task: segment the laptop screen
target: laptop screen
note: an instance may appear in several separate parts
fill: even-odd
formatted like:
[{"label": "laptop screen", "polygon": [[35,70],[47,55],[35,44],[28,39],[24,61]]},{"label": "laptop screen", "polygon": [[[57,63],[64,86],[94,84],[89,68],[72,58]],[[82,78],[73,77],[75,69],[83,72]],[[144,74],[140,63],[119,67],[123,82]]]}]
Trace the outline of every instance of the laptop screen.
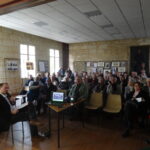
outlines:
[{"label": "laptop screen", "polygon": [[53,92],[52,95],[52,101],[55,102],[63,102],[64,100],[64,93],[62,92]]}]

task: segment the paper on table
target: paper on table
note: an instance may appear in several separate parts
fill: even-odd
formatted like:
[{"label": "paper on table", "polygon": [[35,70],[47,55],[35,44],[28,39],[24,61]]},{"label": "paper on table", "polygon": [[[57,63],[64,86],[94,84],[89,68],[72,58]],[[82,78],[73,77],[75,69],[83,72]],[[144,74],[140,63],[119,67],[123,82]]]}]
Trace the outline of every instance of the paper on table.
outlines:
[{"label": "paper on table", "polygon": [[141,102],[142,100],[141,96],[140,98],[136,98],[137,103],[138,102]]}]

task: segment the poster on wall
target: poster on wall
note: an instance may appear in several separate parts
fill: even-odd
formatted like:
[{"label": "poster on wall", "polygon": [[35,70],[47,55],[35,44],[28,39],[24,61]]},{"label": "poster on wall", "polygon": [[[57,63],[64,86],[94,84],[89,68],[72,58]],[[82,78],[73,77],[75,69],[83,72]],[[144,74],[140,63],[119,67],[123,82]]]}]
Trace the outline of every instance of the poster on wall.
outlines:
[{"label": "poster on wall", "polygon": [[100,67],[104,67],[104,62],[98,62],[98,66]]},{"label": "poster on wall", "polygon": [[12,59],[7,59],[5,63],[6,63],[6,69],[10,71],[17,71],[19,69],[19,65],[18,60],[12,60],[14,59],[10,60]]},{"label": "poster on wall", "polygon": [[33,70],[34,69],[33,64],[33,62],[26,62],[26,69],[29,70]]},{"label": "poster on wall", "polygon": [[90,62],[87,62],[86,65],[88,67],[90,67]]},{"label": "poster on wall", "polygon": [[104,69],[104,76],[108,73],[112,72],[111,71],[110,69]]},{"label": "poster on wall", "polygon": [[120,62],[112,62],[112,67],[119,67],[120,66]]},{"label": "poster on wall", "polygon": [[48,72],[49,71],[48,67],[49,69],[48,62],[48,61],[43,60],[39,60],[38,63],[38,68],[39,72]]},{"label": "poster on wall", "polygon": [[125,67],[118,67],[118,72],[125,73],[123,72],[127,72],[126,71]]},{"label": "poster on wall", "polygon": [[97,71],[97,72],[102,73],[103,73],[104,69],[103,68],[99,68],[98,66]]},{"label": "poster on wall", "polygon": [[110,69],[111,67],[111,62],[105,62],[105,68]]},{"label": "poster on wall", "polygon": [[95,61],[94,63],[94,67],[97,67],[97,63]]}]

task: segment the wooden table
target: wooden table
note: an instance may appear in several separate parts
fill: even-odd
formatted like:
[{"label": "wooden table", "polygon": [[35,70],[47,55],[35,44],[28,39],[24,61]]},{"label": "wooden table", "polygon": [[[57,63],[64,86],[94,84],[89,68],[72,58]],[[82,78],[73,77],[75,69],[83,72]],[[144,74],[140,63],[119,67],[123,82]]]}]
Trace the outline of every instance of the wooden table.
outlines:
[{"label": "wooden table", "polygon": [[[69,103],[65,103],[61,106],[63,107],[56,106],[51,104],[48,104],[49,112],[49,136],[51,133],[51,110],[54,110],[57,114],[57,135],[58,139],[57,137],[58,148],[60,148],[60,113],[64,111],[65,110],[78,105],[84,102],[85,100],[86,99],[81,99],[75,102]],[[82,125],[84,128],[84,121],[83,112],[82,115]],[[64,126],[64,113],[63,115],[63,128]]]}]

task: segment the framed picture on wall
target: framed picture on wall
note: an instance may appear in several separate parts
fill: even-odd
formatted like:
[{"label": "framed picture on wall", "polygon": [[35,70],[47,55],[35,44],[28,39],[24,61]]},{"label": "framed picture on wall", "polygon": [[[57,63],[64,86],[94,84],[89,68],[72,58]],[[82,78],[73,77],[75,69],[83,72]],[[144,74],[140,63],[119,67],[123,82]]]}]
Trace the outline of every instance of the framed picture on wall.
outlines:
[{"label": "framed picture on wall", "polygon": [[111,70],[109,69],[104,69],[104,77],[106,73],[109,72],[110,74]]},{"label": "framed picture on wall", "polygon": [[38,63],[38,68],[39,72],[48,72],[49,71],[48,67],[49,69],[48,61],[44,60],[39,60]]},{"label": "framed picture on wall", "polygon": [[105,62],[105,68],[109,69],[110,67],[111,69],[111,62]]},{"label": "framed picture on wall", "polygon": [[5,61],[6,69],[10,71],[15,71],[19,70],[19,60],[15,59],[5,59]]},{"label": "framed picture on wall", "polygon": [[90,62],[87,62],[86,65],[88,67],[90,67]]},{"label": "framed picture on wall", "polygon": [[94,67],[97,67],[97,62],[94,62]]},{"label": "framed picture on wall", "polygon": [[119,67],[120,66],[120,62],[112,62],[112,67]]},{"label": "framed picture on wall", "polygon": [[98,66],[100,67],[104,67],[104,62],[98,62]]},{"label": "framed picture on wall", "polygon": [[26,69],[29,70],[33,70],[34,69],[33,62],[26,62]]},{"label": "framed picture on wall", "polygon": [[98,66],[97,70],[98,72],[103,73],[104,69],[103,68],[99,68]]},{"label": "framed picture on wall", "polygon": [[118,72],[124,73],[125,71],[126,73],[126,68],[124,67],[118,67]]},{"label": "framed picture on wall", "polygon": [[120,67],[126,67],[127,66],[127,62],[123,61],[121,62],[120,63]]},{"label": "framed picture on wall", "polygon": [[90,67],[94,67],[94,62],[90,62]]},{"label": "framed picture on wall", "polygon": [[117,67],[113,67],[111,68],[112,74],[113,74],[117,72],[118,70],[118,68]]}]

